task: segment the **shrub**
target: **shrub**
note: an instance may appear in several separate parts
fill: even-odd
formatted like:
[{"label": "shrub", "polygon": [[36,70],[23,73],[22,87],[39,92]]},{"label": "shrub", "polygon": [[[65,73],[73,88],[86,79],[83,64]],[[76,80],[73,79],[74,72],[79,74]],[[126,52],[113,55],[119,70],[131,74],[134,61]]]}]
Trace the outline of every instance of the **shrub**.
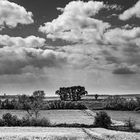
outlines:
[{"label": "shrub", "polygon": [[96,113],[94,125],[97,127],[99,127],[108,128],[111,124],[112,123],[111,120],[110,116],[105,112],[103,111],[98,112]]},{"label": "shrub", "polygon": [[125,126],[129,128],[129,130],[134,130],[135,128],[135,121],[134,121],[130,118],[127,120],[126,121]]},{"label": "shrub", "polygon": [[45,127],[46,126],[50,126],[50,121],[44,118],[43,119],[39,119],[31,118],[29,121],[30,124],[28,125],[33,126],[40,126]]},{"label": "shrub", "polygon": [[34,118],[25,117],[27,118],[23,117],[21,121],[22,122],[21,125],[24,126],[35,126],[46,127],[51,125],[51,123],[48,119],[44,118],[40,119]]},{"label": "shrub", "polygon": [[9,113],[5,113],[7,114],[3,114],[2,118],[4,123],[4,125],[9,126],[13,125],[12,124],[12,115]]},{"label": "shrub", "polygon": [[20,126],[20,122],[21,123],[19,119],[18,120],[17,116],[13,115],[13,116],[9,113],[7,113],[2,116],[1,124],[2,122],[4,126]]},{"label": "shrub", "polygon": [[23,117],[21,120],[21,126],[30,126],[30,121],[29,117]]}]

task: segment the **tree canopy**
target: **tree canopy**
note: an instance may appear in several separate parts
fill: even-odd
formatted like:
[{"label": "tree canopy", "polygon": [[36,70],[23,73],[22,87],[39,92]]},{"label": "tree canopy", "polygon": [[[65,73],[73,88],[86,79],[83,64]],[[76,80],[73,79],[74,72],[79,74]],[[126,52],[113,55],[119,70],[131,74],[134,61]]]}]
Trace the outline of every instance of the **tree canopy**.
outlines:
[{"label": "tree canopy", "polygon": [[66,102],[66,100],[77,101],[81,99],[81,97],[89,93],[85,90],[85,87],[79,86],[73,86],[71,87],[59,87],[61,88],[54,93],[58,95],[59,95],[61,100],[65,100]]}]

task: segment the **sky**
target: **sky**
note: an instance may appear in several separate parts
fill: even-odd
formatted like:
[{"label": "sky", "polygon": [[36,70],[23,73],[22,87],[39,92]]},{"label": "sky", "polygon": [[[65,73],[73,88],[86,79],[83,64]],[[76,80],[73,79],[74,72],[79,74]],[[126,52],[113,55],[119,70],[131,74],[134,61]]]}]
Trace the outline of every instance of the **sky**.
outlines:
[{"label": "sky", "polygon": [[99,0],[93,1],[85,0],[81,1],[61,0],[0,0],[0,94],[31,94],[36,90],[44,90],[47,96],[55,96],[55,91],[61,87],[67,87],[77,85],[85,86],[85,87],[89,94],[140,94],[140,9],[140,0]]}]

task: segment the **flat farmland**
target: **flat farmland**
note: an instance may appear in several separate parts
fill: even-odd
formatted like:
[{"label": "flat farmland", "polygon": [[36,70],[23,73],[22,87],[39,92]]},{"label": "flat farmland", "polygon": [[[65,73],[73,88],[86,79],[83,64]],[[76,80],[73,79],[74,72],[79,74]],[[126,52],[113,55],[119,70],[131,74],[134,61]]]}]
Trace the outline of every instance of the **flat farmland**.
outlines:
[{"label": "flat farmland", "polygon": [[[45,111],[40,111],[40,118],[48,118],[51,122],[52,123],[58,124],[60,123],[64,123],[71,124],[73,123],[86,124],[88,125],[93,124],[94,120],[94,117],[92,116],[96,115],[92,112],[88,110],[84,111],[86,110],[43,110]],[[26,111],[16,110],[0,110],[0,116],[1,118],[3,114],[8,113],[12,113],[10,114],[15,115],[19,118],[25,117],[27,114],[27,112]]]}]

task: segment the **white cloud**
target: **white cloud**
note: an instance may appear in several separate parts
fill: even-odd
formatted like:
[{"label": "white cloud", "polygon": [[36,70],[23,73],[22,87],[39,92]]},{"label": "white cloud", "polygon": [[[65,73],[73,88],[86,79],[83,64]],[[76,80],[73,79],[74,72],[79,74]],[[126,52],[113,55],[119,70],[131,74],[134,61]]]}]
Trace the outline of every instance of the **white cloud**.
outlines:
[{"label": "white cloud", "polygon": [[[27,38],[17,37],[11,37],[7,35],[0,35],[0,54],[1,58],[0,63],[1,71],[0,69],[0,74],[15,74],[20,73],[31,72],[35,67],[36,71],[35,72],[41,69],[53,67],[68,67],[71,69],[85,68],[94,69],[109,69],[113,70],[116,64],[123,63],[130,63],[134,62],[134,57],[129,54],[133,52],[136,55],[135,60],[137,59],[134,64],[138,66],[138,62],[140,54],[140,28],[124,29],[119,28],[109,29],[110,24],[94,18],[95,15],[103,8],[108,8],[101,2],[90,1],[88,2],[78,1],[74,1],[67,4],[65,8],[59,8],[63,13],[51,22],[47,22],[45,25],[40,27],[40,31],[44,32],[48,36],[46,37],[54,39],[58,38],[74,42],[78,42],[76,45],[58,46],[56,48],[45,46],[45,39],[33,36],[25,37]],[[11,70],[9,70],[9,66],[11,63]],[[115,7],[111,7],[112,9]]]},{"label": "white cloud", "polygon": [[128,9],[122,13],[119,17],[119,19],[123,20],[127,20],[133,17],[135,17],[140,18],[140,1],[138,1],[134,6]]},{"label": "white cloud", "polygon": [[129,68],[130,68],[131,65],[135,65],[139,67],[140,65],[140,32],[140,28],[138,27],[134,27],[136,28],[128,29],[124,29],[118,28],[112,29],[108,31],[104,34],[105,45],[106,46],[102,48],[106,51],[103,52],[105,58],[109,63],[111,62],[118,65],[119,64],[124,63],[128,64]]},{"label": "white cloud", "polygon": [[135,27],[131,29],[126,29],[116,28],[109,30],[104,34],[105,39],[108,43],[121,45],[124,44],[131,44],[132,42],[136,44],[138,43],[138,40],[136,39],[140,39],[140,27]]},{"label": "white cloud", "polygon": [[32,14],[32,12],[27,12],[25,8],[15,3],[11,2],[10,2],[7,0],[0,0],[0,29],[4,28],[5,26],[5,25],[11,28],[12,28],[16,27],[18,23],[23,24],[29,24],[33,23]]},{"label": "white cloud", "polygon": [[[33,36],[29,36],[25,38],[19,37],[11,37],[7,35],[0,35],[0,69],[0,75],[18,74],[27,73],[32,73],[37,74],[37,70],[42,71],[42,69],[46,67],[46,68],[53,67],[61,68],[62,65],[66,63],[66,57],[64,53],[63,52],[55,51],[54,51],[50,49],[45,49],[44,45],[46,40],[43,38],[41,38]],[[32,72],[30,71],[33,70]]]},{"label": "white cloud", "polygon": [[38,37],[34,36],[29,36],[25,38],[19,37],[11,37],[7,35],[0,35],[0,46],[5,47],[3,46],[13,47],[17,47],[32,48],[37,48],[41,47],[45,45],[45,39],[43,38]]},{"label": "white cloud", "polygon": [[57,38],[69,41],[76,42],[92,42],[94,41],[95,42],[101,38],[102,34],[106,28],[110,27],[111,26],[107,23],[104,23],[103,21],[96,19],[93,18],[99,11],[105,7],[105,5],[101,2],[91,1],[87,2],[79,1],[74,1],[67,4],[65,8],[61,8],[62,14],[57,17],[59,18],[52,20],[54,21],[45,23],[45,25],[40,27],[39,30],[47,35],[48,38],[57,39]]}]

